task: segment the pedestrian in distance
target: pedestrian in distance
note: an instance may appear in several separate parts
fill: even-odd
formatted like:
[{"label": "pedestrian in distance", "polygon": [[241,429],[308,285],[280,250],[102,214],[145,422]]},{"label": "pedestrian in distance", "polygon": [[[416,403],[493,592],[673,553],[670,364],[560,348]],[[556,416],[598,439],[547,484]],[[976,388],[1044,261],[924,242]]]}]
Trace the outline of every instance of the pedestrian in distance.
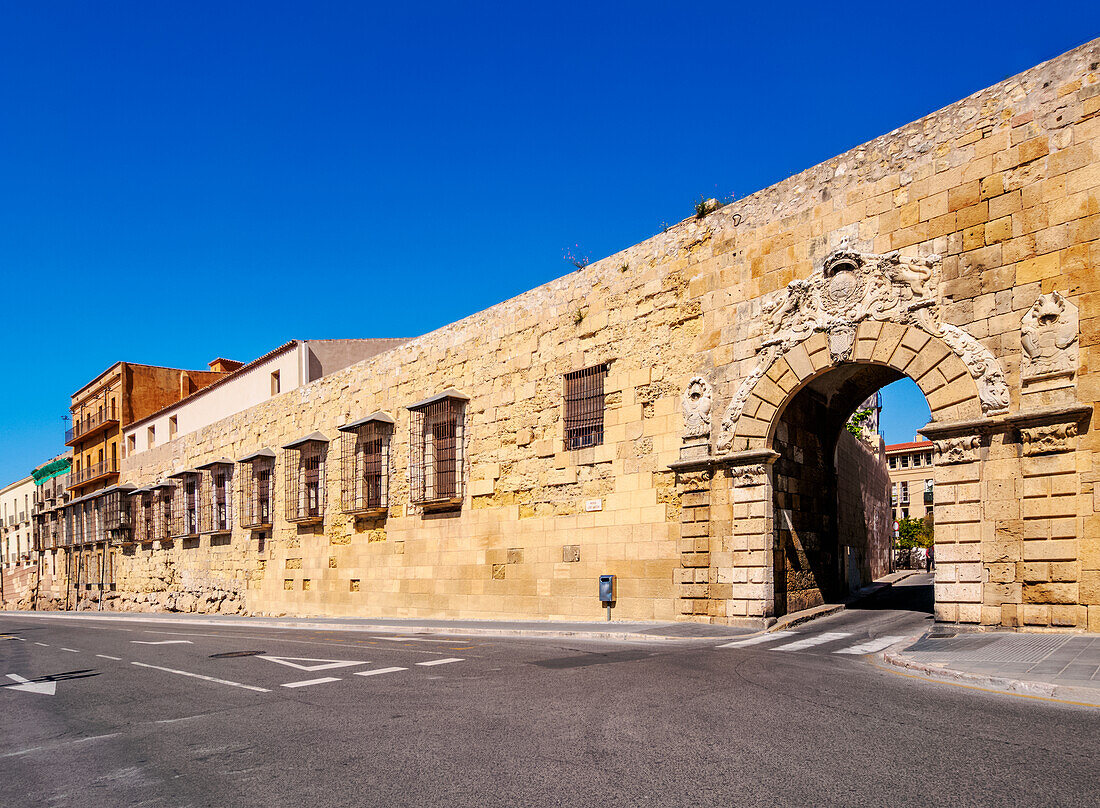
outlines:
[{"label": "pedestrian in distance", "polygon": [[934,547],[928,547],[926,551],[926,572],[931,571],[934,567]]}]

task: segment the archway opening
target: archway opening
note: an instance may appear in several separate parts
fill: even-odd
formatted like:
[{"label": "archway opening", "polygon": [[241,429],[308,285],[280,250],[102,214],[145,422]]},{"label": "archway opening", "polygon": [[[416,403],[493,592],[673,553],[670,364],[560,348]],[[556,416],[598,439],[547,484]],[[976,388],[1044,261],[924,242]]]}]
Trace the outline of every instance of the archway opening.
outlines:
[{"label": "archway opening", "polygon": [[[866,362],[833,365],[805,380],[777,413],[768,441],[778,455],[772,471],[774,608],[777,616],[848,599],[854,592],[894,570],[895,521],[901,512],[886,457],[884,428],[875,410],[876,394],[885,387],[908,377],[890,366]],[[911,441],[916,428],[927,422],[927,408],[920,407],[923,395],[915,385],[906,383],[909,406],[918,405],[908,419],[909,431],[903,439],[898,413],[888,413],[893,439]],[[931,607],[930,588],[912,603],[929,602],[921,611]],[[852,418],[870,408],[872,415]],[[914,492],[924,503],[923,490]]]}]

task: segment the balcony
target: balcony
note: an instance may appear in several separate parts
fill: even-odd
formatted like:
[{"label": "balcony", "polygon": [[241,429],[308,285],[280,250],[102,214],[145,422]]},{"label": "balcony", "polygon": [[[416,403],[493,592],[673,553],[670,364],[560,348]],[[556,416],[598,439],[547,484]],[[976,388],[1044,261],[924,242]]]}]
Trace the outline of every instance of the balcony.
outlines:
[{"label": "balcony", "polygon": [[111,461],[105,461],[79,470],[74,469],[71,474],[71,485],[76,486],[83,485],[95,481],[113,474],[117,474],[119,470],[117,462]]},{"label": "balcony", "polygon": [[119,424],[117,412],[102,411],[97,413],[92,413],[79,418],[65,434],[65,445],[72,446],[78,441],[95,435]]}]

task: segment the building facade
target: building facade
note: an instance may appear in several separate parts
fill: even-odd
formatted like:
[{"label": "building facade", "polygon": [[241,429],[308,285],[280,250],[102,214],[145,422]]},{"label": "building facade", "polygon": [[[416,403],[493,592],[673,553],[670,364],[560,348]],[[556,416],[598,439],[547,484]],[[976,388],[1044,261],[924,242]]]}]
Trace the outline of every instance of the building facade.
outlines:
[{"label": "building facade", "polygon": [[[871,567],[868,537],[852,533],[845,469],[856,460],[840,437],[852,412],[884,385],[908,375],[925,395],[933,419],[920,433],[933,442],[937,620],[955,623],[1100,630],[1100,511],[1094,458],[1100,443],[1093,411],[1100,394],[1095,297],[1100,284],[1100,43],[1093,42],[715,212],[701,215],[559,280],[125,458],[121,482],[134,486],[118,507],[116,591],[104,593],[105,608],[374,616],[601,619],[597,576],[617,575],[616,618],[682,619],[762,625],[785,613],[843,594],[851,565]],[[865,496],[886,498],[886,475]]]},{"label": "building facade", "polygon": [[33,560],[32,507],[34,492],[34,484],[31,477],[26,477],[0,489],[0,544],[4,569],[13,569],[32,565]]},{"label": "building facade", "polygon": [[885,450],[891,488],[891,502],[894,520],[905,518],[922,519],[933,511],[934,495],[934,476],[932,471],[934,447],[932,441],[919,440],[911,442],[888,445]]}]

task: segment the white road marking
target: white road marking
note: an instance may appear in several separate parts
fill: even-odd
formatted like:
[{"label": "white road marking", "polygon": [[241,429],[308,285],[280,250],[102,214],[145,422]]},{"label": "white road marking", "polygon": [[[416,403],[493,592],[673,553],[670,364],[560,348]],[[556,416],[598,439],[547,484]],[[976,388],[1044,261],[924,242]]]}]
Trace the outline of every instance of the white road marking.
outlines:
[{"label": "white road marking", "polygon": [[376,636],[371,639],[380,640],[410,642],[422,642],[448,644],[453,644],[462,641],[458,638],[438,639],[401,636]]},{"label": "white road marking", "polygon": [[790,651],[801,650],[845,638],[851,636],[851,632],[824,632],[820,634],[815,635],[771,649],[777,651]]},{"label": "white road marking", "polygon": [[796,633],[787,629],[766,634],[752,637],[740,640],[736,640],[716,647],[717,648],[745,647],[764,643],[779,639]]},{"label": "white road marking", "polygon": [[431,666],[463,661],[461,658],[445,658],[443,659],[433,660],[416,663],[415,664],[419,666]]},{"label": "white road marking", "polygon": [[846,648],[835,651],[832,653],[843,654],[850,654],[859,655],[873,653],[884,649],[906,638],[902,635],[890,635],[877,638]]},{"label": "white road marking", "polygon": [[80,650],[62,647],[61,646],[60,650],[68,652],[79,653],[79,651]]},{"label": "white road marking", "polygon": [[[305,671],[312,672],[336,668],[368,664],[370,661],[357,661],[322,659],[286,657],[259,654],[257,658]],[[307,665],[298,663],[320,663]]]},{"label": "white road marking", "polygon": [[133,665],[162,671],[212,682],[259,692],[270,692],[269,689],[239,683],[184,671],[138,662],[132,662]]},{"label": "white road marking", "polygon": [[33,682],[16,674],[9,673],[6,677],[20,683],[21,684],[3,686],[4,690],[17,690],[48,695],[54,695],[56,691],[56,681],[37,682]]},{"label": "white road marking", "polygon": [[49,647],[49,645],[45,643],[39,642],[36,641],[35,644],[39,646],[45,647]]},{"label": "white road marking", "polygon": [[371,676],[407,670],[405,667],[386,667],[388,668],[383,668],[357,672],[352,675],[363,676]]},{"label": "white road marking", "polygon": [[186,640],[163,640],[159,641],[131,641],[132,644],[163,645],[172,644],[194,644],[190,641]]},{"label": "white road marking", "polygon": [[116,657],[102,654],[96,654],[97,657],[117,661],[121,661],[121,658]]},{"label": "white road marking", "polygon": [[112,733],[103,735],[87,737],[52,745],[33,747],[0,755],[0,758],[14,757],[41,751],[54,750],[70,745],[86,743],[93,741],[116,737],[123,733]]},{"label": "white road marking", "polygon": [[321,678],[301,681],[283,684],[282,687],[289,688],[295,688],[304,687],[331,682],[340,681],[340,679],[336,677],[323,677]]}]

